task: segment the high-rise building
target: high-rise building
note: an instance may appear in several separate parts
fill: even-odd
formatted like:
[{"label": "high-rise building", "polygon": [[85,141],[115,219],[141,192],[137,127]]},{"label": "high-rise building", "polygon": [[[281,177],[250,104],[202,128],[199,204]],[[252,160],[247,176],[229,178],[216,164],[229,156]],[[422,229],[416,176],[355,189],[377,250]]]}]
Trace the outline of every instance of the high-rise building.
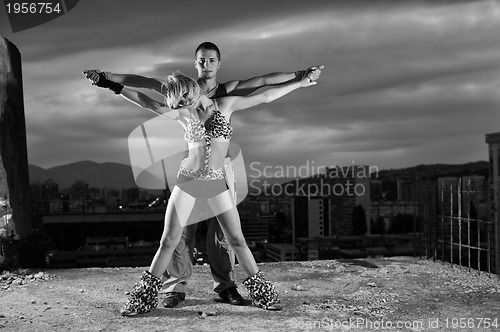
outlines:
[{"label": "high-rise building", "polygon": [[300,242],[307,242],[303,249],[305,256],[308,260],[319,259],[318,241],[322,238],[331,237],[332,231],[330,213],[330,196],[295,196],[293,200],[292,229],[293,246],[295,246]]},{"label": "high-rise building", "polygon": [[330,213],[330,197],[319,197],[297,196],[293,198],[293,216],[292,220],[293,226],[293,243],[294,245],[297,238],[326,237],[333,235],[332,231]]},{"label": "high-rise building", "polygon": [[314,220],[310,223],[300,223],[301,218],[305,220],[319,217],[314,215],[309,215],[308,205],[297,197],[305,197],[309,199],[315,197],[329,197],[329,202],[323,210],[323,216],[327,215],[331,221],[324,230],[329,234],[339,236],[346,236],[356,234],[370,234],[371,176],[372,167],[361,165],[353,165],[346,167],[335,166],[326,168],[325,173],[287,183],[283,185],[288,192],[301,193],[294,196],[294,219],[300,222],[294,226],[295,237],[307,237],[309,224],[313,225],[319,229],[320,222]]},{"label": "high-rise building", "polygon": [[51,179],[48,179],[42,183],[42,199],[47,201],[56,200],[60,198],[59,186],[55,181]]},{"label": "high-rise building", "polygon": [[247,233],[251,231],[247,228],[253,228],[253,232],[258,232],[260,237],[264,239],[264,229],[265,227],[267,241],[274,243],[292,243],[292,220],[291,222],[292,198],[285,196],[281,196],[277,197],[273,196],[255,196],[249,195],[238,207],[241,215],[244,206],[250,204],[256,205],[259,213],[259,220],[256,225],[243,226],[243,220],[242,223],[242,228],[247,229]]},{"label": "high-rise building", "polygon": [[[328,168],[326,175],[326,179],[330,185],[331,199],[331,216],[334,235],[346,236],[358,233],[370,234],[371,222],[370,216],[371,204],[371,182],[370,167],[362,165],[353,165],[346,167],[336,167]],[[361,218],[366,222],[362,225]]]},{"label": "high-rise building", "polygon": [[242,202],[238,207],[241,223],[241,228],[247,243],[251,249],[258,247],[257,243],[265,243],[268,241],[269,233],[268,218],[262,218],[260,211],[260,206],[259,202],[247,200]]}]

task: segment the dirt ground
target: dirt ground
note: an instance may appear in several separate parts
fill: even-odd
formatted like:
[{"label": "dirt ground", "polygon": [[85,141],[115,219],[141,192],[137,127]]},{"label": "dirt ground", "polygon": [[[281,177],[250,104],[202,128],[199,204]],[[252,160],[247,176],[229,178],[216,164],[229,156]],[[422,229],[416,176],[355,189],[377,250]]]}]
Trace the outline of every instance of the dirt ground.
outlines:
[{"label": "dirt ground", "polygon": [[[282,312],[270,312],[251,306],[237,306],[216,302],[217,295],[211,291],[211,278],[208,266],[197,266],[186,300],[174,309],[159,308],[153,312],[132,318],[120,316],[119,310],[126,300],[126,293],[139,278],[144,268],[94,268],[38,271],[20,271],[16,274],[4,272],[0,277],[0,331],[7,331],[347,331],[485,331],[500,330],[500,282],[497,276],[490,276],[447,264],[409,257],[371,259],[268,263],[260,265],[261,270],[275,283],[281,295],[284,308]],[[241,268],[236,268],[239,281],[245,279]],[[243,286],[238,287],[246,299],[247,293]]]}]

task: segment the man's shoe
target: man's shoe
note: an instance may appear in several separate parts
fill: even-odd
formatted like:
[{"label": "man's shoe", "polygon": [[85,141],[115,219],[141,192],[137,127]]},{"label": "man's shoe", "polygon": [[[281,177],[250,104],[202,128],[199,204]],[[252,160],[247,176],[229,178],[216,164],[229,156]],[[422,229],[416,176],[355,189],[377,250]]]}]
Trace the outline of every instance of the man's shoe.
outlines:
[{"label": "man's shoe", "polygon": [[179,303],[179,302],[184,300],[186,295],[185,293],[181,292],[170,292],[166,293],[166,296],[162,302],[162,305],[166,308],[172,308],[176,307]]},{"label": "man's shoe", "polygon": [[238,288],[234,287],[225,290],[220,293],[219,294],[220,298],[225,302],[234,305],[243,305],[245,304],[244,300],[237,290],[237,289]]}]

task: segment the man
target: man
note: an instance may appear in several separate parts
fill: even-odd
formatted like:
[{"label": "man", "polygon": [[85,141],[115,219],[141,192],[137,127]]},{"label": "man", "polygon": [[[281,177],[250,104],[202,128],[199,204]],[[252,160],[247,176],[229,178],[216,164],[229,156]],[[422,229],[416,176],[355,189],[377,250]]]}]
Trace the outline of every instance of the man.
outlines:
[{"label": "man", "polygon": [[[238,80],[221,83],[217,83],[217,73],[221,65],[221,57],[219,48],[211,42],[205,42],[196,47],[194,65],[198,74],[198,82],[209,98],[216,98],[231,95],[245,96],[262,87],[281,84],[294,80],[300,80],[304,75],[308,75],[311,80],[316,80],[321,72],[322,66],[311,67],[305,70],[288,73],[271,73],[266,75],[253,77],[247,80]],[[216,218],[212,218],[207,221],[207,252],[210,262],[211,273],[214,280],[214,291],[219,294],[222,301],[235,305],[243,305],[244,301],[236,288],[234,270],[235,256],[227,243],[222,230]],[[175,249],[172,260],[164,275],[166,279],[163,285],[163,292],[166,296],[162,303],[164,307],[173,308],[185,299],[186,294],[185,287],[192,274],[192,268],[193,252],[195,244],[195,235],[198,223],[185,227],[179,244]],[[117,74],[105,72],[105,76],[112,81],[128,86],[138,88],[149,88],[161,94],[163,85],[160,80],[137,75]],[[93,80],[99,71],[86,71],[86,77]]]}]

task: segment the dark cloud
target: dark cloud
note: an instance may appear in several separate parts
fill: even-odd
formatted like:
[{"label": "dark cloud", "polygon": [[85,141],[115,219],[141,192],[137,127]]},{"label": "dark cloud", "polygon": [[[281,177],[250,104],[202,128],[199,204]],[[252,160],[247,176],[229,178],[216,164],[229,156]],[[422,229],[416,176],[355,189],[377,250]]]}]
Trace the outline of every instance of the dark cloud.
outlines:
[{"label": "dark cloud", "polygon": [[[400,167],[424,163],[473,161],[487,154],[484,133],[497,131],[499,98],[500,32],[500,5],[495,1],[322,1],[307,2],[271,1],[233,2],[229,1],[176,3],[161,1],[108,1],[85,0],[63,17],[39,27],[14,34],[4,33],[5,21],[0,24],[2,33],[17,45],[22,52],[30,162],[46,166],[85,159],[100,161],[128,162],[127,136],[140,124],[154,118],[154,114],[136,107],[105,90],[90,86],[80,73],[82,69],[96,68],[162,78],[175,69],[191,76],[196,76],[192,63],[194,49],[201,41],[212,40],[222,49],[222,66],[219,76],[220,81],[248,78],[269,72],[292,71],[319,64],[326,65],[320,81],[316,86],[296,91],[275,102],[234,114],[235,142],[241,145],[247,160],[276,164],[299,164],[307,160],[316,160],[326,163],[349,163],[353,160],[388,167]],[[179,132],[172,129],[174,124],[165,126],[167,137]]]}]

